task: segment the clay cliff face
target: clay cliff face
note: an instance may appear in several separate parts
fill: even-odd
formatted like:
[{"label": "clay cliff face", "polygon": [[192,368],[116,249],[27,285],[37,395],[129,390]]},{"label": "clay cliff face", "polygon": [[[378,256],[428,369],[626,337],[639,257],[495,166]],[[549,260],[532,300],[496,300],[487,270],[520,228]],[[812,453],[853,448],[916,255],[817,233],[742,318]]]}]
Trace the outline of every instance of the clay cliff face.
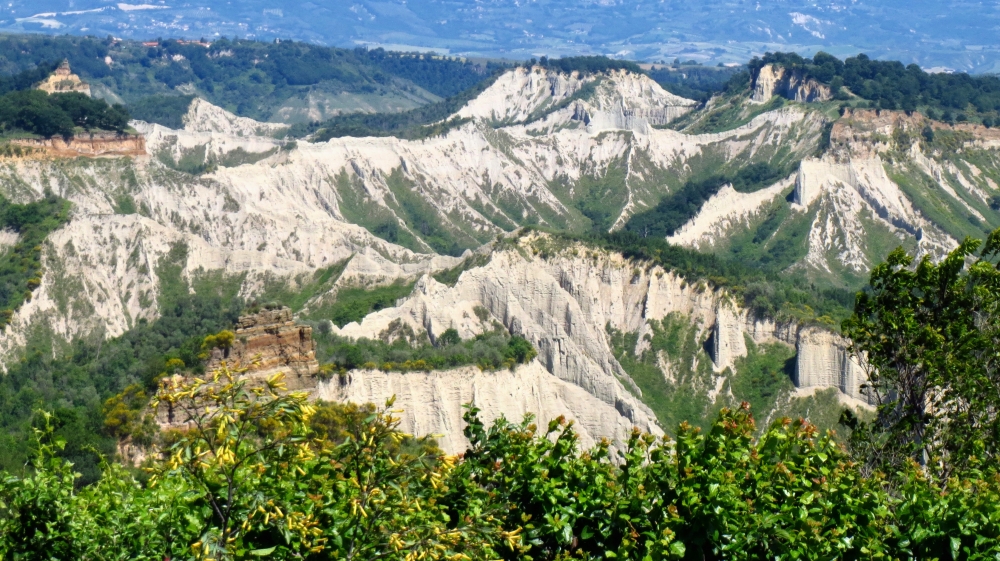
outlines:
[{"label": "clay cliff face", "polygon": [[534,416],[540,426],[560,416],[573,421],[582,447],[590,447],[603,438],[611,438],[620,443],[630,433],[633,424],[615,409],[582,388],[554,377],[537,361],[510,371],[482,372],[475,366],[431,373],[411,372],[352,371],[344,378],[335,377],[318,385],[315,394],[318,399],[347,402],[383,404],[388,397],[396,396],[394,407],[400,409],[401,431],[416,435],[435,435],[439,445],[446,453],[459,453],[467,450],[468,440],[463,436],[465,404],[472,403],[481,410],[481,419],[488,424],[501,417],[520,422],[528,412]]},{"label": "clay cliff face", "polygon": [[794,101],[803,102],[826,101],[832,99],[832,94],[828,86],[821,84],[815,80],[807,78],[802,70],[792,70],[782,67],[769,64],[761,68],[753,86],[751,101],[758,103],[764,103],[770,100],[773,96],[778,95]]},{"label": "clay cliff face", "polygon": [[[677,313],[695,326],[698,340],[710,340],[717,386],[740,357],[748,355],[747,342],[785,344],[798,350],[796,383],[801,388],[838,387],[845,396],[866,401],[860,387],[864,380],[860,370],[846,359],[846,343],[838,337],[815,328],[757,318],[735,304],[724,292],[711,290],[702,284],[690,283],[662,269],[626,260],[620,255],[577,245],[542,251],[552,240],[543,234],[530,234],[517,239],[517,246],[494,252],[488,264],[464,271],[453,288],[426,276],[418,282],[412,295],[396,305],[336,331],[342,336],[375,338],[395,322],[403,322],[416,331],[426,330],[433,338],[452,327],[465,339],[492,328],[493,322],[529,339],[540,353],[536,361],[549,376],[531,374],[530,379],[514,377],[527,388],[505,386],[505,378],[470,370],[414,377],[358,370],[343,380],[334,379],[318,391],[327,398],[368,400],[379,404],[396,394],[396,406],[404,410],[406,426],[429,428],[450,438],[462,411],[452,399],[430,398],[433,393],[493,404],[494,412],[516,420],[529,411],[545,422],[555,410],[525,400],[521,392],[558,394],[562,412],[582,423],[587,434],[608,436],[621,443],[632,425],[651,432],[661,431],[655,417],[642,401],[642,393],[612,354],[606,327],[638,334],[639,347],[647,346],[650,323]],[[589,399],[569,399],[573,392],[583,391]],[[448,440],[449,445],[461,446],[464,440]],[[415,381],[407,388],[404,380]]]},{"label": "clay cliff face", "polygon": [[54,158],[143,156],[147,155],[145,138],[141,135],[127,134],[119,134],[108,132],[93,132],[73,136],[68,139],[58,136],[46,139],[12,139],[11,144],[29,148],[23,157],[31,159],[43,158],[48,159]]}]

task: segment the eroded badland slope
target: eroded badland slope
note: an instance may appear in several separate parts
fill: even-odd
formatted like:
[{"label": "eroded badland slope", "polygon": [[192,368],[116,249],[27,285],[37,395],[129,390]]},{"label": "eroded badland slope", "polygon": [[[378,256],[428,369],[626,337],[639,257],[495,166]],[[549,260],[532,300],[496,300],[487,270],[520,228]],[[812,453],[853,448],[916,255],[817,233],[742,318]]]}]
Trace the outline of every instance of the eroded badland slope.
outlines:
[{"label": "eroded badland slope", "polygon": [[[750,306],[747,289],[641,259],[577,238],[626,229],[642,236],[632,219],[673,200],[671,243],[751,265],[773,275],[800,276],[815,289],[851,291],[861,286],[869,268],[897,245],[938,256],[961,239],[1000,224],[998,138],[992,130],[927,122],[917,115],[845,109],[843,114],[815,85],[769,74],[720,126],[718,105],[701,106],[668,93],[646,77],[622,71],[587,74],[520,68],[507,72],[456,114],[462,123],[426,140],[343,137],[320,143],[282,140],[282,127],[236,117],[201,100],[193,103],[182,130],[135,122],[146,140],[147,157],[0,161],[0,191],[11,200],[24,203],[52,193],[72,201],[72,219],[43,243],[44,276],[28,302],[14,312],[0,339],[2,361],[18,360],[26,347],[50,344],[57,355],[74,339],[96,340],[120,335],[140,321],[154,321],[171,291],[214,291],[247,299],[284,299],[300,317],[341,337],[391,338],[403,325],[432,341],[454,328],[464,340],[497,328],[527,338],[539,352],[534,361],[511,371],[483,372],[474,367],[433,373],[400,373],[367,368],[315,382],[313,390],[320,398],[378,402],[397,394],[408,431],[442,434],[445,449],[460,450],[461,403],[475,401],[491,416],[534,413],[546,420],[563,412],[577,420],[585,441],[625,436],[633,425],[657,433],[684,419],[704,419],[718,407],[745,399],[754,402],[762,419],[784,412],[821,417],[841,403],[863,407],[863,372],[848,357],[831,319],[799,306],[796,312]],[[415,283],[408,296],[358,321],[334,327],[325,313],[343,290],[397,283]],[[695,189],[706,176],[733,178],[752,166],[782,173],[756,182],[733,179],[703,197]],[[801,100],[781,102],[767,93]]]}]

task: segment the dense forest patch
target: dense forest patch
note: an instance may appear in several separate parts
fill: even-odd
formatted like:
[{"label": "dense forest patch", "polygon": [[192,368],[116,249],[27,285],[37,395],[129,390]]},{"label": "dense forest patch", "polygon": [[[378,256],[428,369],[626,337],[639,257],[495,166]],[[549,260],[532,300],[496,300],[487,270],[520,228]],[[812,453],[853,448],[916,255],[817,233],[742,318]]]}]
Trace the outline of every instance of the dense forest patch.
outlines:
[{"label": "dense forest patch", "polygon": [[493,71],[493,65],[434,55],[389,52],[381,49],[343,49],[289,41],[271,42],[220,39],[213,41],[210,47],[176,40],[160,40],[153,48],[136,41],[120,41],[110,38],[28,35],[7,35],[0,38],[0,71],[11,74],[32,69],[41,62],[68,59],[74,71],[86,81],[109,89],[149,120],[168,126],[179,118],[183,102],[169,103],[158,108],[150,107],[159,100],[150,96],[186,96],[195,94],[239,115],[266,121],[284,101],[321,86],[327,91],[377,96],[406,94],[418,87],[438,97],[454,96],[485,78]]},{"label": "dense forest patch", "polygon": [[407,327],[397,323],[394,327],[396,338],[389,342],[379,339],[362,338],[355,340],[330,333],[320,333],[316,336],[318,361],[330,365],[326,372],[360,369],[377,369],[385,371],[431,371],[467,366],[476,366],[483,370],[513,369],[515,365],[528,363],[538,354],[529,341],[519,336],[512,336],[500,326],[491,331],[480,334],[469,340],[462,340],[456,330],[448,329],[432,343],[423,332],[420,337]]},{"label": "dense forest patch", "polygon": [[829,85],[838,99],[848,99],[848,92],[869,101],[874,108],[911,111],[922,110],[930,118],[950,122],[977,121],[989,126],[1000,123],[1000,77],[992,75],[972,75],[965,73],[927,73],[916,64],[905,65],[901,62],[873,60],[864,54],[842,60],[820,51],[811,59],[792,53],[767,53],[761,58],[754,58],[748,65],[754,78],[765,64],[774,64],[803,71],[807,76]]},{"label": "dense forest patch", "polygon": [[713,96],[725,91],[734,77],[745,71],[745,67],[721,67],[703,66],[696,63],[682,63],[678,60],[671,65],[663,65],[655,66],[646,73],[663,88],[676,95],[701,102],[705,102]]},{"label": "dense forest patch", "polygon": [[71,137],[78,129],[88,132],[95,129],[123,133],[127,129],[130,117],[128,111],[121,105],[109,106],[104,100],[92,98],[78,92],[51,94],[38,90],[23,90],[13,92],[0,96],[0,128],[4,135],[17,135],[22,132],[49,138],[55,136]]}]

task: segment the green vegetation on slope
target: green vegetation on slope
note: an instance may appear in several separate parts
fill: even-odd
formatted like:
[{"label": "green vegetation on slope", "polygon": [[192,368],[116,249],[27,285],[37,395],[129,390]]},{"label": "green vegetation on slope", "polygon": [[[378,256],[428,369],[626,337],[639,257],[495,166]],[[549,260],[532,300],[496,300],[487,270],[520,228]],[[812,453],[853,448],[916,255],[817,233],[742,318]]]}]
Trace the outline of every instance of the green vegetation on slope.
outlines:
[{"label": "green vegetation on slope", "polygon": [[198,357],[205,335],[229,328],[235,323],[241,308],[239,301],[225,301],[215,296],[193,295],[172,299],[161,307],[161,317],[151,322],[141,319],[123,335],[106,340],[75,340],[68,355],[53,358],[51,349],[29,348],[22,359],[7,364],[7,373],[0,377],[0,450],[0,469],[15,473],[21,472],[29,458],[31,428],[41,421],[33,412],[41,408],[50,412],[54,434],[68,443],[61,456],[73,462],[75,470],[83,474],[82,483],[91,483],[100,476],[100,468],[91,446],[107,457],[114,457],[116,440],[104,425],[104,402],[132,386],[147,396],[155,392],[158,377],[179,367],[197,370],[203,364]]},{"label": "green vegetation on slope", "polygon": [[290,136],[301,137],[312,134],[314,142],[322,142],[335,138],[349,136],[360,137],[371,136],[380,137],[391,136],[414,140],[422,139],[440,135],[468,121],[459,119],[448,119],[469,101],[475,98],[491,85],[503,71],[497,70],[488,77],[474,86],[458,94],[436,103],[432,103],[402,113],[372,113],[340,115],[321,123],[312,123],[291,127]]},{"label": "green vegetation on slope", "polygon": [[[624,333],[607,325],[612,349],[617,360],[641,390],[643,400],[654,412],[660,425],[671,430],[682,422],[705,428],[709,427],[711,410],[714,404],[709,397],[709,392],[715,387],[710,357],[699,352],[705,342],[697,339],[697,329],[687,319],[677,314],[670,314],[661,321],[650,321],[651,335],[646,336],[649,347],[638,356],[634,354],[638,341],[638,333]],[[660,369],[661,358],[669,364],[668,373]]]},{"label": "green vegetation on slope", "polygon": [[512,336],[499,325],[495,330],[477,335],[472,340],[462,340],[455,329],[447,329],[432,344],[424,332],[420,338],[407,326],[398,323],[390,326],[385,338],[394,337],[390,342],[380,339],[363,338],[355,340],[330,333],[320,333],[316,335],[318,360],[342,371],[362,368],[389,371],[426,371],[447,369],[463,366],[477,366],[483,370],[513,369],[515,365],[529,363],[537,354],[530,342],[519,336]]},{"label": "green vegetation on slope", "polygon": [[48,235],[68,221],[70,203],[53,195],[49,195],[43,199],[32,203],[22,204],[13,204],[0,196],[0,230],[10,230],[18,234],[18,239],[10,249],[4,249],[0,256],[0,329],[7,325],[14,313],[26,300],[30,301],[32,292],[41,284],[42,270],[42,244]]},{"label": "green vegetation on slope", "polygon": [[195,96],[191,95],[171,95],[159,94],[142,98],[132,103],[128,107],[133,118],[151,123],[156,123],[174,129],[181,129],[183,125],[182,117],[186,114]]},{"label": "green vegetation on slope", "polygon": [[414,283],[398,280],[392,284],[370,288],[352,286],[342,287],[337,290],[335,302],[311,308],[305,318],[313,320],[329,320],[339,327],[352,322],[359,322],[369,314],[385,308],[393,307],[398,299],[408,296],[413,291]]},{"label": "green vegetation on slope", "polygon": [[731,80],[740,73],[745,71],[745,67],[720,67],[704,66],[697,64],[682,63],[676,61],[671,65],[663,65],[655,66],[647,72],[650,77],[668,91],[676,95],[701,102],[706,102],[713,96],[726,90]]},{"label": "green vegetation on slope", "polygon": [[767,162],[758,162],[746,166],[731,174],[716,174],[703,178],[693,178],[686,181],[683,186],[669,193],[653,208],[633,215],[625,225],[625,230],[636,233],[644,237],[665,237],[673,235],[675,231],[697,215],[703,205],[725,185],[730,183],[738,192],[752,192],[766,187],[791,173],[792,166],[777,167]]},{"label": "green vegetation on slope", "polygon": [[[736,359],[729,380],[729,388],[736,404],[743,402],[749,403],[752,411],[763,418],[774,413],[781,400],[795,389],[791,379],[794,369],[795,349],[791,346],[778,343],[762,345],[755,344],[750,338],[746,336],[747,356]],[[816,420],[804,415],[803,417],[816,425]],[[838,402],[836,409],[838,415],[843,408]]]}]

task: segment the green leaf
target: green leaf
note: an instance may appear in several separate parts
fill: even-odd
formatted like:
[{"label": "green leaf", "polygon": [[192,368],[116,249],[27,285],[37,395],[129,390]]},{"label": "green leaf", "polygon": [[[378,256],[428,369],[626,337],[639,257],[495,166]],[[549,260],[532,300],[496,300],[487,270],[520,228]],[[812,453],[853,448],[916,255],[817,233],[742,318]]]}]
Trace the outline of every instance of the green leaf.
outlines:
[{"label": "green leaf", "polygon": [[670,544],[670,551],[674,556],[679,557],[683,557],[686,553],[686,547],[683,542],[675,541]]},{"label": "green leaf", "polygon": [[950,539],[951,553],[952,559],[956,560],[959,559],[959,556],[961,544],[961,537],[951,537]]},{"label": "green leaf", "polygon": [[273,547],[263,549],[259,549],[250,551],[250,554],[256,556],[267,556],[271,554],[276,550],[276,546],[271,546]]}]

